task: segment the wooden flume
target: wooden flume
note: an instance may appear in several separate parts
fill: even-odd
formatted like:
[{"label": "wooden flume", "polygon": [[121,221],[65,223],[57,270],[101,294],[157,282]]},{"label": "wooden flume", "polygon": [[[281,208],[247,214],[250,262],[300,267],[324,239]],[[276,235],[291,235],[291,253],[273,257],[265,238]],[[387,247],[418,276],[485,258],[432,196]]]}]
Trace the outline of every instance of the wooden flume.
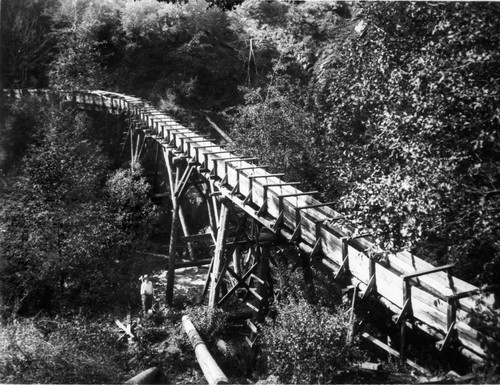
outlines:
[{"label": "wooden flume", "polygon": [[[296,243],[311,259],[319,262],[332,271],[332,279],[344,276],[359,288],[358,296],[362,298],[372,296],[394,313],[394,321],[401,325],[402,346],[399,353],[404,354],[406,328],[410,324],[439,339],[437,346],[442,351],[453,341],[464,354],[480,361],[487,356],[479,341],[485,337],[470,325],[471,313],[476,307],[476,300],[480,292],[479,288],[451,275],[451,265],[436,267],[405,251],[392,254],[378,249],[370,235],[357,232],[355,228],[342,222],[343,216],[331,208],[331,204],[324,204],[296,187],[299,183],[288,183],[281,180],[282,174],[273,174],[254,164],[251,159],[240,157],[179,124],[141,99],[121,94],[102,91],[58,92],[56,96],[49,90],[5,90],[5,95],[15,98],[30,95],[46,98],[59,97],[82,108],[127,114],[137,124],[133,127],[137,140],[133,146],[134,132],[129,133],[133,160],[137,159],[145,149],[144,145],[149,139],[158,145],[169,169],[169,182],[173,207],[173,229],[180,220],[179,203],[190,186],[194,186],[192,176],[196,175],[203,185],[202,194],[208,207],[212,237],[216,246],[206,287],[210,287],[209,306],[217,306],[220,302],[218,291],[224,274],[235,275],[240,289],[251,276],[264,281],[254,274],[238,270],[238,252],[233,249],[235,263],[230,271],[224,253],[227,243],[224,235],[228,212],[235,211],[243,212],[256,224],[273,232],[286,241]],[[176,235],[171,240],[167,293],[167,302],[171,302],[175,275]],[[190,169],[190,174],[176,182],[173,177],[181,173],[181,168]],[[184,225],[184,237],[190,237]],[[173,165],[176,159],[180,162],[178,166]],[[491,302],[482,306],[493,306]]]}]

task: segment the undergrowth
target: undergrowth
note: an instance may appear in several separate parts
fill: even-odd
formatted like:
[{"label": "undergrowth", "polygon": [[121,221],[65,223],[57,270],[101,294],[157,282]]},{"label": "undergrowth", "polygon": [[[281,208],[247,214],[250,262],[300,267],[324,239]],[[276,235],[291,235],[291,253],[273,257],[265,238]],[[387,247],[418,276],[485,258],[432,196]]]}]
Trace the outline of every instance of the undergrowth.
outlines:
[{"label": "undergrowth", "polygon": [[282,383],[330,383],[355,360],[361,356],[356,339],[350,344],[347,339],[349,330],[348,313],[340,308],[332,311],[324,307],[309,304],[302,299],[297,301],[293,300],[277,305],[276,318],[272,324],[263,328],[261,340],[262,346],[261,364],[263,371],[277,375]]},{"label": "undergrowth", "polygon": [[90,322],[77,318],[68,320],[56,319],[30,319],[16,320],[0,328],[0,378],[3,383],[110,383],[125,378],[123,357],[119,353],[120,347],[116,337],[116,332],[112,332],[110,328],[103,327],[104,322]]}]

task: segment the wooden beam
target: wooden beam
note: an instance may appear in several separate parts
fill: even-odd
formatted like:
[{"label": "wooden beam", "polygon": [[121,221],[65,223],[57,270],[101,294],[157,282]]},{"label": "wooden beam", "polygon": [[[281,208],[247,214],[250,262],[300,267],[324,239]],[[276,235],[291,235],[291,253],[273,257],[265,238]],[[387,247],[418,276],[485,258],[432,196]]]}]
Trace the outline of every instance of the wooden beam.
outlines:
[{"label": "wooden beam", "polygon": [[273,173],[275,174],[257,175],[251,175],[247,177],[250,179],[264,178],[275,177],[282,177],[286,174],[284,173]]},{"label": "wooden beam", "polygon": [[116,325],[125,332],[125,334],[129,336],[133,339],[135,339],[135,335],[133,334],[131,329],[131,325],[129,323],[126,327],[121,321],[118,320],[115,320]]},{"label": "wooden beam", "polygon": [[229,143],[233,144],[235,142],[221,129],[207,116],[205,116],[206,119],[209,123],[222,137],[224,139]]},{"label": "wooden beam", "polygon": [[368,284],[364,292],[362,293],[361,298],[362,299],[366,298],[367,297],[373,292],[375,291],[376,287],[375,283],[376,281],[375,275],[372,275]]},{"label": "wooden beam", "polygon": [[394,322],[395,324],[399,324],[404,321],[407,317],[407,315],[411,313],[411,301],[410,299],[406,299],[406,300],[401,311],[399,315],[395,316],[394,317]]},{"label": "wooden beam", "polygon": [[408,274],[405,274],[403,277],[405,280],[418,277],[424,275],[435,273],[435,272],[446,271],[454,267],[456,265],[454,264],[447,264],[449,265],[445,265],[438,267],[432,268]]},{"label": "wooden beam", "polygon": [[250,289],[248,285],[246,284],[246,280],[251,276],[258,265],[258,263],[256,263],[240,278],[232,269],[228,268],[227,270],[237,281],[236,285],[234,285],[218,303],[218,306],[222,306],[222,305],[238,288],[242,287],[248,289],[246,290]]},{"label": "wooden beam", "polygon": [[353,292],[351,309],[350,313],[349,326],[349,330],[348,334],[347,341],[348,344],[352,343],[352,341],[354,336],[355,318],[355,312],[354,314],[356,298],[357,297],[358,285],[354,285]]},{"label": "wooden beam", "polygon": [[172,306],[173,302],[173,297],[175,274],[175,261],[177,254],[177,246],[178,230],[180,222],[179,213],[179,206],[174,191],[175,184],[173,178],[173,170],[170,156],[167,153],[166,162],[169,181],[171,189],[173,210],[172,211],[172,218],[170,239],[169,246],[169,255],[166,290],[166,302],[168,306]]},{"label": "wooden beam", "polygon": [[448,329],[447,333],[444,339],[440,341],[436,342],[436,348],[440,351],[446,350],[451,341],[455,338],[456,334],[455,326],[455,322],[456,321],[452,322]]},{"label": "wooden beam", "polygon": [[228,208],[227,204],[222,204],[220,215],[219,226],[217,238],[216,246],[213,259],[214,259],[213,267],[211,275],[211,283],[209,297],[209,307],[215,308],[217,304],[218,300],[218,292],[217,287],[218,280],[223,278],[219,275],[220,271],[221,263],[224,257],[224,251],[225,247],[228,221]]},{"label": "wooden beam", "polygon": [[408,359],[401,357],[400,353],[390,347],[381,341],[377,339],[369,334],[365,332],[363,334],[362,332],[362,337],[366,339],[374,344],[379,347],[383,349],[392,355],[399,358],[403,358],[403,361],[410,366],[422,373],[430,376],[431,372],[423,367]]},{"label": "wooden beam", "polygon": [[343,237],[341,238],[342,246],[342,262],[337,272],[335,273],[334,280],[338,279],[341,275],[349,269],[348,250],[348,244],[351,238],[347,237]]},{"label": "wooden beam", "polygon": [[175,268],[177,253],[177,243],[179,224],[179,207],[176,203],[172,211],[172,219],[169,249],[168,270],[167,274],[166,297],[166,302],[168,306],[172,306],[173,302],[174,287],[175,273]]}]

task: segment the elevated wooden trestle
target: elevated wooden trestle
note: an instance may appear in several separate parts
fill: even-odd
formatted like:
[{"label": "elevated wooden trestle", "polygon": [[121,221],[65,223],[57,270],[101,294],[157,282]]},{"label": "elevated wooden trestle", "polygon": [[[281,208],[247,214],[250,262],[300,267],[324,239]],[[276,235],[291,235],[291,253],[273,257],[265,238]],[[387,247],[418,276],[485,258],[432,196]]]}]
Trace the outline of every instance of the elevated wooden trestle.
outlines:
[{"label": "elevated wooden trestle", "polygon": [[[344,217],[329,206],[313,198],[314,192],[303,192],[294,186],[298,184],[281,181],[282,174],[272,174],[254,163],[256,159],[242,158],[179,124],[149,104],[139,98],[103,91],[71,92],[58,95],[84,108],[127,114],[133,123],[129,135],[137,141],[130,140],[133,161],[138,158],[145,142],[149,141],[164,158],[168,173],[173,211],[167,290],[167,302],[171,304],[175,270],[175,258],[180,240],[191,243],[207,239],[216,245],[205,292],[209,291],[209,306],[221,306],[230,296],[241,288],[252,294],[248,305],[261,314],[266,305],[266,268],[264,263],[269,251],[269,244],[260,240],[265,229],[288,242],[297,244],[312,260],[318,261],[332,271],[332,279],[343,277],[351,280],[360,298],[371,297],[386,306],[394,314],[393,321],[401,327],[401,349],[403,353],[407,327],[416,327],[437,338],[436,348],[443,350],[450,346],[451,341],[464,354],[476,360],[483,360],[487,356],[481,342],[488,338],[471,325],[471,312],[476,308],[479,288],[451,275],[453,265],[436,267],[405,251],[391,254],[378,249],[370,235],[357,232],[355,228],[344,224]],[[189,188],[196,189],[207,203],[211,234],[199,235],[188,235],[181,203]],[[228,218],[236,211],[245,213],[252,221],[254,262],[242,270],[239,246],[244,238],[241,232],[233,234],[233,242],[228,242]],[[48,98],[52,94],[45,90],[6,90],[6,94],[15,99],[30,94]],[[223,295],[219,293],[225,274],[232,278],[236,285]],[[253,322],[248,324],[252,331],[251,344],[257,330]],[[178,227],[182,227],[184,237],[178,240]]]}]

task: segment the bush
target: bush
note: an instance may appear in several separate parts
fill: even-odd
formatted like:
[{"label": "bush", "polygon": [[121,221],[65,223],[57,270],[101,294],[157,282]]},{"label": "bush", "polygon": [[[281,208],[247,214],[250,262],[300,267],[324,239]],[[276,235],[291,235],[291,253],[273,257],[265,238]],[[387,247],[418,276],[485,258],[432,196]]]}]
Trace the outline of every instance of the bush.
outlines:
[{"label": "bush", "polygon": [[221,333],[227,327],[227,313],[219,309],[214,309],[209,307],[202,306],[198,307],[192,307],[188,308],[186,313],[199,333],[202,338],[212,339],[215,336]]},{"label": "bush", "polygon": [[0,377],[3,383],[114,383],[119,382],[123,369],[118,353],[115,333],[108,329],[102,328],[102,324],[86,322],[78,318],[71,320],[30,319],[19,321],[17,320],[10,324],[0,328]]},{"label": "bush", "polygon": [[327,383],[333,381],[339,370],[345,369],[350,361],[360,355],[359,351],[355,343],[351,345],[347,343],[348,328],[348,314],[339,309],[334,313],[323,307],[309,305],[304,300],[282,305],[278,305],[278,314],[274,324],[263,328],[262,337],[262,362],[267,372],[278,375],[281,381],[285,383]]}]

